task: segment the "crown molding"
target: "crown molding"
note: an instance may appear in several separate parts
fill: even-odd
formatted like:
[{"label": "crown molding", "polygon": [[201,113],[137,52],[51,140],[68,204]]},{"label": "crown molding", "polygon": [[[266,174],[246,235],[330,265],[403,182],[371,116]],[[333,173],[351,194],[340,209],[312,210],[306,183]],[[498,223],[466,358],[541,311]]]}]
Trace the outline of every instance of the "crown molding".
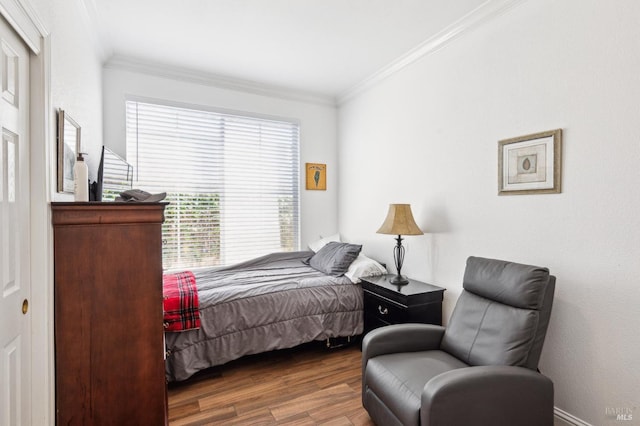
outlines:
[{"label": "crown molding", "polygon": [[452,24],[445,28],[370,76],[338,96],[337,101],[338,107],[376,85],[388,77],[400,71],[418,60],[435,52],[444,47],[462,35],[484,24],[527,0],[488,0]]},{"label": "crown molding", "polygon": [[[422,58],[437,51],[456,39],[522,3],[527,0],[487,0],[478,7],[395,60],[337,96],[328,95],[220,75],[202,71],[174,66],[116,54],[103,42],[108,38],[97,12],[94,0],[82,0],[86,11],[86,21],[89,26],[97,29],[97,33],[92,37],[97,49],[104,62],[104,69],[117,69],[146,74],[186,82],[245,92],[252,94],[327,106],[337,107],[345,103],[378,84],[382,81]],[[0,0],[0,4],[7,2],[25,2],[29,0]]]},{"label": "crown molding", "polygon": [[41,39],[50,35],[33,7],[28,0],[0,0],[0,13],[9,23],[20,36],[32,51],[37,55],[41,52]]},{"label": "crown molding", "polygon": [[102,20],[99,17],[98,11],[96,6],[94,0],[81,0],[84,9],[84,13],[83,15],[86,28],[92,43],[95,48],[100,61],[103,62],[113,54],[113,51],[111,47],[108,43],[109,37]]},{"label": "crown molding", "polygon": [[336,107],[336,101],[334,97],[277,86],[223,76],[205,72],[156,63],[120,55],[113,55],[105,64],[103,68],[129,71],[191,83],[244,92],[252,94],[327,106]]}]

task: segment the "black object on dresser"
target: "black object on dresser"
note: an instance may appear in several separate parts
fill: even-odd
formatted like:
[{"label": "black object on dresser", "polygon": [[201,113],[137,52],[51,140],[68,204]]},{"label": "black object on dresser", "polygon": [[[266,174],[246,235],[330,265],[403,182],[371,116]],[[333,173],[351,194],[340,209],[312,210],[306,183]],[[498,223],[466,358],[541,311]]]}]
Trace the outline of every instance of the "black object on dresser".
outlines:
[{"label": "black object on dresser", "polygon": [[374,277],[363,277],[361,283],[364,294],[364,334],[376,328],[387,325],[405,323],[422,323],[442,325],[442,302],[445,289],[440,287],[415,280],[409,278],[409,283],[401,286],[391,284],[390,279],[396,275],[383,275]]}]

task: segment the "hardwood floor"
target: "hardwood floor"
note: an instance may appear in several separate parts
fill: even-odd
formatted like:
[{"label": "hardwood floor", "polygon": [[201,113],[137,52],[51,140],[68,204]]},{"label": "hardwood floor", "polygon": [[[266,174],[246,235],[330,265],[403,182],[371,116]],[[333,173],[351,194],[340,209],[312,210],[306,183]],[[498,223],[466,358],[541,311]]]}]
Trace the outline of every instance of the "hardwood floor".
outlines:
[{"label": "hardwood floor", "polygon": [[314,342],[297,348],[250,356],[206,371],[185,382],[169,386],[169,414],[170,426],[199,425],[350,425],[374,426],[361,404],[361,353],[357,344],[335,349],[327,349],[321,342]]}]

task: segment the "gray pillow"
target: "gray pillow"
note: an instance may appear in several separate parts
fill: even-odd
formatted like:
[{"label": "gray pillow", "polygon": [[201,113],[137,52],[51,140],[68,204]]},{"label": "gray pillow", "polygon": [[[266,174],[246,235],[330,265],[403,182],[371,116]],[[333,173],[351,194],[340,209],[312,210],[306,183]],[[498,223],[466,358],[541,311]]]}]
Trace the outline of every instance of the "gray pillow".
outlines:
[{"label": "gray pillow", "polygon": [[310,258],[309,265],[315,269],[328,275],[337,276],[343,276],[347,271],[352,262],[356,259],[362,248],[360,245],[336,242],[329,242]]}]

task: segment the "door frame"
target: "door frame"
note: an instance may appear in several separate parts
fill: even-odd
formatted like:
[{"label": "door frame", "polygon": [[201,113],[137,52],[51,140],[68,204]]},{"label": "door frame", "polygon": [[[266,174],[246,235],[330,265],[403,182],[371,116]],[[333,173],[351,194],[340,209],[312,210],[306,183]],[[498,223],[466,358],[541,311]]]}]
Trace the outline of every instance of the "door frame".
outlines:
[{"label": "door frame", "polygon": [[30,251],[31,293],[30,311],[32,324],[31,347],[30,419],[25,419],[26,425],[54,425],[55,394],[53,336],[53,244],[51,218],[49,206],[52,196],[53,151],[52,137],[55,133],[53,111],[51,100],[51,49],[49,33],[39,18],[28,0],[0,0],[0,13],[9,23],[30,49],[30,75],[29,79],[30,95],[29,123],[30,145],[29,161],[30,169],[30,193],[31,200],[30,223],[31,247]]}]

